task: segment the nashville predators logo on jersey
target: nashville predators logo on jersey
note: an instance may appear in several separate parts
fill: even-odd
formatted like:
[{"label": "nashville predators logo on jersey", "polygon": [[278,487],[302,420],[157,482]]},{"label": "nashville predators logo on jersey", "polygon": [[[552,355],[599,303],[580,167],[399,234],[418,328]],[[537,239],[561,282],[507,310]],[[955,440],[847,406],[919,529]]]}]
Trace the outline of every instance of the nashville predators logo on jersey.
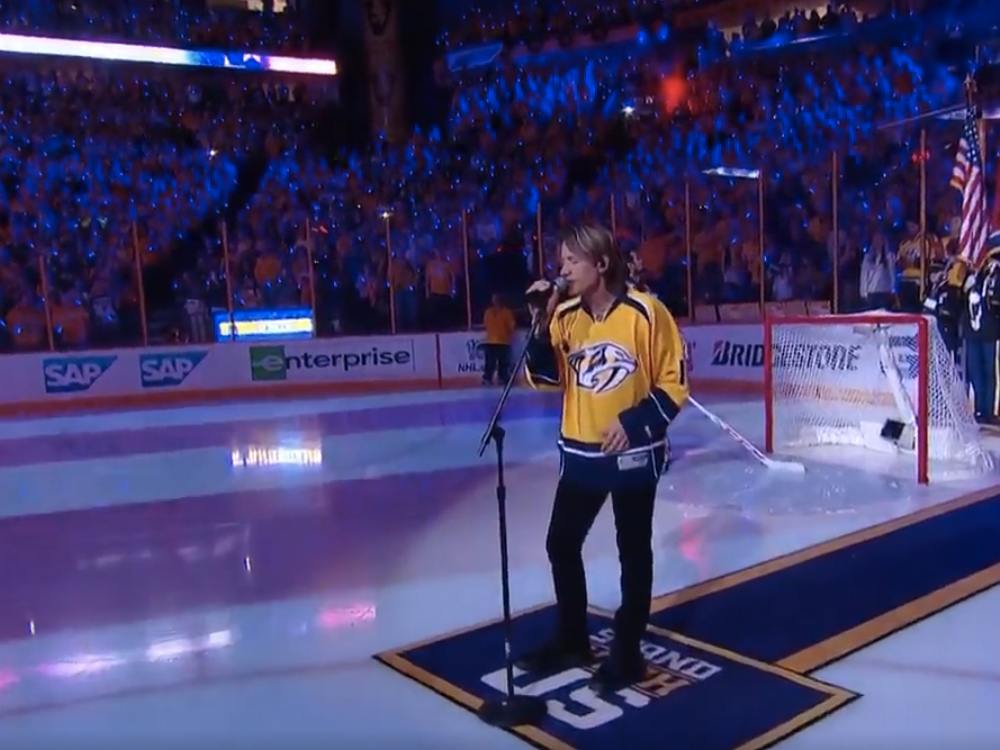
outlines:
[{"label": "nashville predators logo on jersey", "polygon": [[569,354],[567,362],[576,375],[577,384],[582,388],[597,393],[603,393],[617,388],[629,378],[638,368],[638,364],[632,354],[619,345],[608,342],[602,342]]}]

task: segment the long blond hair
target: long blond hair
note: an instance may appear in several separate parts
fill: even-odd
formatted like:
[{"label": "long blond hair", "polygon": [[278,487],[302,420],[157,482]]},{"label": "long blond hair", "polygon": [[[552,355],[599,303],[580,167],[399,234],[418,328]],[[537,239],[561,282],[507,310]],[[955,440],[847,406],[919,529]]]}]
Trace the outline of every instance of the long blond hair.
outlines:
[{"label": "long blond hair", "polygon": [[564,239],[563,243],[571,254],[580,256],[596,266],[603,260],[606,266],[602,274],[606,287],[613,293],[622,293],[629,284],[631,275],[629,265],[612,233],[601,225],[586,223],[573,228]]}]

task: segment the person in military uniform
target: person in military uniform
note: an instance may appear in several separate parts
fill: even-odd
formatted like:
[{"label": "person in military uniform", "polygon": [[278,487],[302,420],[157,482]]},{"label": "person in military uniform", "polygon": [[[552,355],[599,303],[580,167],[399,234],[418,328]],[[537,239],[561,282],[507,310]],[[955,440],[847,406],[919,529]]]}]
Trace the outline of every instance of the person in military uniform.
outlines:
[{"label": "person in military uniform", "polygon": [[901,274],[898,290],[900,309],[906,312],[919,312],[921,307],[920,290],[920,280],[922,272],[921,255],[925,252],[929,263],[942,262],[945,254],[943,243],[934,232],[921,233],[919,224],[911,221],[906,224],[906,236],[899,245],[897,259]]},{"label": "person in military uniform", "polygon": [[961,258],[952,255],[946,262],[935,262],[931,267],[929,291],[924,303],[925,310],[935,316],[939,333],[943,341],[956,364],[960,363],[961,343],[961,325],[966,305],[965,283],[969,275],[968,264]]},{"label": "person in military uniform", "polygon": [[985,425],[1000,425],[1000,345],[1000,232],[990,238],[987,248],[987,256],[978,272],[968,275],[965,285],[967,302],[964,316],[963,335],[966,351],[966,377],[973,391],[974,409],[977,421]]}]

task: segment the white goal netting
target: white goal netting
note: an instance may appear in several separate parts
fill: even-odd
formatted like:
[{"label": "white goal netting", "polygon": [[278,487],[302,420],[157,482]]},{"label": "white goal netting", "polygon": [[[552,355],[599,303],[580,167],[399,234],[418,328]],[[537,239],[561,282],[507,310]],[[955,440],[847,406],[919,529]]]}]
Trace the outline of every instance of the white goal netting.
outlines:
[{"label": "white goal netting", "polygon": [[[916,454],[922,428],[928,430],[927,474],[940,477],[959,469],[978,473],[993,470],[993,458],[984,448],[963,381],[932,319],[926,319],[927,347],[920,347],[920,317],[880,313],[860,316],[820,316],[807,322],[783,323],[780,318],[770,322],[772,347],[770,367],[771,437],[773,448],[832,445],[856,446],[883,452]],[[884,436],[883,431],[888,421],[904,427],[902,439]],[[920,420],[920,390],[927,391],[927,420]],[[921,358],[927,359],[926,381],[921,381]]]}]

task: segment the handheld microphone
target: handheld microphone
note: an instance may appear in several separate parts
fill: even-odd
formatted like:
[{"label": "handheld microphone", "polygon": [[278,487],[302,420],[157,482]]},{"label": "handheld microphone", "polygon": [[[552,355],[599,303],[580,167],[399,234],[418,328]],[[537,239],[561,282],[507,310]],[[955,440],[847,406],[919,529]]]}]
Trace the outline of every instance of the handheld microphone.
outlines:
[{"label": "handheld microphone", "polygon": [[568,291],[569,285],[565,278],[559,276],[544,290],[531,291],[527,293],[526,300],[530,307],[545,307],[551,297],[554,289],[559,298],[565,297]]}]

